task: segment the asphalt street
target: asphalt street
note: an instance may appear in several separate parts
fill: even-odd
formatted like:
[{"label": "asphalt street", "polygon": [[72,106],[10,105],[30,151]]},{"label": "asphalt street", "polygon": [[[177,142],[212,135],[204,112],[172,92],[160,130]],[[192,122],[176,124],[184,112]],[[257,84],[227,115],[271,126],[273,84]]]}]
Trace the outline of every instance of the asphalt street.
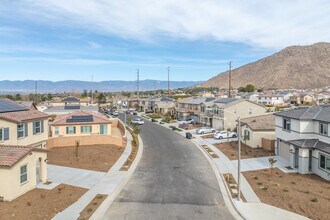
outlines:
[{"label": "asphalt street", "polygon": [[148,219],[152,220],[157,219],[234,219],[224,204],[224,203],[215,174],[204,155],[188,140],[176,133],[159,125],[146,121],[142,128],[141,135],[144,145],[144,153],[138,166],[127,184],[105,214],[104,219],[122,219],[135,220]]}]

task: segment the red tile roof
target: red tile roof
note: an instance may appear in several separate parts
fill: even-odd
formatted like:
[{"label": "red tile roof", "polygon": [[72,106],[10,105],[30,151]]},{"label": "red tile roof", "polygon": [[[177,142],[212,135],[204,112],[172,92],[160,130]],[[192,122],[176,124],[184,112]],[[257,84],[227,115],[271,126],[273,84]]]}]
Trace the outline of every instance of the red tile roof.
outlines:
[{"label": "red tile roof", "polygon": [[32,151],[38,151],[47,152],[47,150],[45,149],[38,148],[26,146],[22,146],[4,145],[0,145],[0,166],[11,167]]},{"label": "red tile roof", "polygon": [[[78,112],[69,113],[71,114],[61,115],[57,116],[53,123],[50,124],[52,125],[62,125],[85,124],[109,124],[113,123],[105,116],[97,113],[88,112],[84,111],[76,111]],[[93,116],[93,121],[91,122],[82,122],[68,123],[67,120],[72,118],[72,116],[87,116],[85,115],[89,115]]]}]

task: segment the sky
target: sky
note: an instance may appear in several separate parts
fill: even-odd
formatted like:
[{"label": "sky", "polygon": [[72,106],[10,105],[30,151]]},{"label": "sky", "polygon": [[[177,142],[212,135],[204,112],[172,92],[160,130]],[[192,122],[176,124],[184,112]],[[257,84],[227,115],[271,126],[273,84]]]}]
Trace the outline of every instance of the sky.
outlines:
[{"label": "sky", "polygon": [[233,0],[229,1],[213,0],[109,0],[0,0],[0,80],[50,80],[54,81],[67,80],[80,80],[89,81],[93,75],[93,81],[118,80],[135,80],[138,68],[140,72],[140,79],[148,79],[167,80],[167,67],[170,66],[171,80],[182,81],[204,81],[228,69],[228,64],[231,60],[233,69],[270,55],[288,46],[295,45],[308,45],[322,41],[330,41],[330,0],[253,0],[245,1]]}]

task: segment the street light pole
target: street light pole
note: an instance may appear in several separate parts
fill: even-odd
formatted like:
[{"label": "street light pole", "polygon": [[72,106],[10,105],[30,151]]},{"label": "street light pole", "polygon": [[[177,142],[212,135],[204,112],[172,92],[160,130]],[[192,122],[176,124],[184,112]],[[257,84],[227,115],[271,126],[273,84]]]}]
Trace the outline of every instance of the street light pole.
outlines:
[{"label": "street light pole", "polygon": [[240,117],[237,118],[238,126],[238,192],[237,196],[238,196],[237,200],[240,201],[241,189],[241,121]]}]

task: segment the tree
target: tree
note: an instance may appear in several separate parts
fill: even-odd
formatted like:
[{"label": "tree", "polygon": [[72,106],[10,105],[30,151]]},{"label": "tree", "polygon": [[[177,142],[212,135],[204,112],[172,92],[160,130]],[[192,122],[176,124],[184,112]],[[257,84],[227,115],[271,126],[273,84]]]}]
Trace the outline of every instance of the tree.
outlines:
[{"label": "tree", "polygon": [[20,101],[21,99],[21,95],[19,93],[15,95],[15,99],[16,101]]},{"label": "tree", "polygon": [[105,97],[104,93],[100,93],[98,96],[98,103],[106,103],[106,95]]},{"label": "tree", "polygon": [[53,95],[50,93],[48,93],[47,96],[47,100],[50,101],[53,99]]},{"label": "tree", "polygon": [[246,92],[254,92],[255,91],[255,87],[251,84],[248,84],[248,86],[247,84],[245,88]]},{"label": "tree", "polygon": [[270,167],[270,171],[272,175],[274,165],[277,161],[277,159],[276,161],[272,155],[269,159]]},{"label": "tree", "polygon": [[88,96],[88,92],[87,89],[84,89],[82,95],[81,96],[82,98],[86,98]]}]

